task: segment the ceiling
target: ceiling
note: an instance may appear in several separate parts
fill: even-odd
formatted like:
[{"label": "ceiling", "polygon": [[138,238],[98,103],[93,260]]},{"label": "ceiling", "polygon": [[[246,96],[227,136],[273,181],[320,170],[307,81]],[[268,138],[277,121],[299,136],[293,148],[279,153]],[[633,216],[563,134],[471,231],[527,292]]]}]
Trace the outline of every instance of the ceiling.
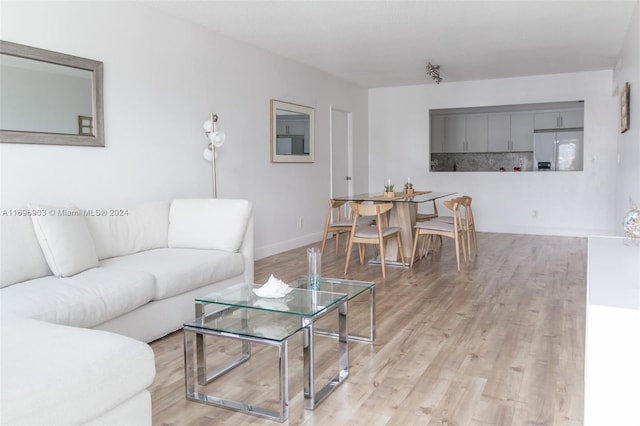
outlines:
[{"label": "ceiling", "polygon": [[254,1],[220,1],[167,0],[143,2],[167,13],[207,27],[215,32],[308,65],[367,88],[433,83],[424,70],[427,62],[440,65],[443,82],[486,79],[609,69],[614,67],[638,0],[556,0],[552,1],[534,0],[471,1],[445,0],[328,1],[324,0]]}]

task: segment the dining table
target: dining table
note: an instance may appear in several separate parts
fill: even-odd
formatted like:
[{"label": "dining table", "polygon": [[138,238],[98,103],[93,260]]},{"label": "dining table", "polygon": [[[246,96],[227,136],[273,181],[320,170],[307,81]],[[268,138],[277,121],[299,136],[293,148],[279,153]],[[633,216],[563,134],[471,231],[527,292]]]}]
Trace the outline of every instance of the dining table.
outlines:
[{"label": "dining table", "polygon": [[[399,227],[403,252],[406,264],[410,262],[413,249],[414,230],[418,209],[418,205],[422,203],[433,202],[435,207],[435,200],[457,194],[456,192],[444,191],[421,191],[415,190],[411,195],[404,192],[395,192],[392,196],[382,193],[366,193],[353,195],[334,197],[335,200],[342,200],[352,202],[370,202],[377,203],[392,202],[394,206],[382,220],[387,222],[383,226]],[[394,265],[402,265],[399,248],[396,239],[391,238],[386,241],[385,246],[385,264]]]}]

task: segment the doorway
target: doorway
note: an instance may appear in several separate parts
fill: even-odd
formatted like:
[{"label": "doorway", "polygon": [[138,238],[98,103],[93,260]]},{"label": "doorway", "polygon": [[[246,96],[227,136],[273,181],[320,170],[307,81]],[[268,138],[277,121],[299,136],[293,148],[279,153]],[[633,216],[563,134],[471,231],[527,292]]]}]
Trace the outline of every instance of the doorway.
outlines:
[{"label": "doorway", "polygon": [[336,108],[330,105],[330,128],[331,172],[331,197],[349,195],[353,195],[352,160],[352,112]]}]

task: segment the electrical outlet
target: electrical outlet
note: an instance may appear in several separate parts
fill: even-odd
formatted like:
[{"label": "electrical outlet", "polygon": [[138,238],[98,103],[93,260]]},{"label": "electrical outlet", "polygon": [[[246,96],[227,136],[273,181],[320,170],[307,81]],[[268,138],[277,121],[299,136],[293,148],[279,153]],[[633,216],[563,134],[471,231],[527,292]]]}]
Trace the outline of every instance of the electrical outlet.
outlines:
[{"label": "electrical outlet", "polygon": [[532,217],[534,218],[538,217],[538,210],[534,210],[536,209],[532,210]]},{"label": "electrical outlet", "polygon": [[302,229],[303,227],[303,217],[299,217],[299,220],[298,225],[299,229]]}]

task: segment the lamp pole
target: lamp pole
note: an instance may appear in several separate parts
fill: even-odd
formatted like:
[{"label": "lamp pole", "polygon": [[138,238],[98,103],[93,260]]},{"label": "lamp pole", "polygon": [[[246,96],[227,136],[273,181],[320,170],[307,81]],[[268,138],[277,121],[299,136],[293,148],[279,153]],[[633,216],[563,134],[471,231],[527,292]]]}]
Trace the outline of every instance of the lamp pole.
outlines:
[{"label": "lamp pole", "polygon": [[210,151],[212,167],[212,194],[214,199],[217,198],[217,187],[216,164],[216,146],[219,147],[225,142],[226,136],[224,132],[217,130],[217,122],[218,118],[217,114],[211,113],[210,120],[204,123],[205,132],[210,142],[209,146],[205,149],[204,154],[205,159],[209,160],[208,156]]},{"label": "lamp pole", "polygon": [[216,168],[216,149],[212,142],[212,176],[213,194],[213,198],[216,199],[217,197],[217,189]]},{"label": "lamp pole", "polygon": [[[216,164],[216,150],[215,146],[211,140],[211,145],[212,167],[212,184],[213,198],[216,199],[217,197],[217,187]],[[211,133],[215,132],[216,130],[217,115],[211,112],[211,116],[210,120],[211,126]]]}]

